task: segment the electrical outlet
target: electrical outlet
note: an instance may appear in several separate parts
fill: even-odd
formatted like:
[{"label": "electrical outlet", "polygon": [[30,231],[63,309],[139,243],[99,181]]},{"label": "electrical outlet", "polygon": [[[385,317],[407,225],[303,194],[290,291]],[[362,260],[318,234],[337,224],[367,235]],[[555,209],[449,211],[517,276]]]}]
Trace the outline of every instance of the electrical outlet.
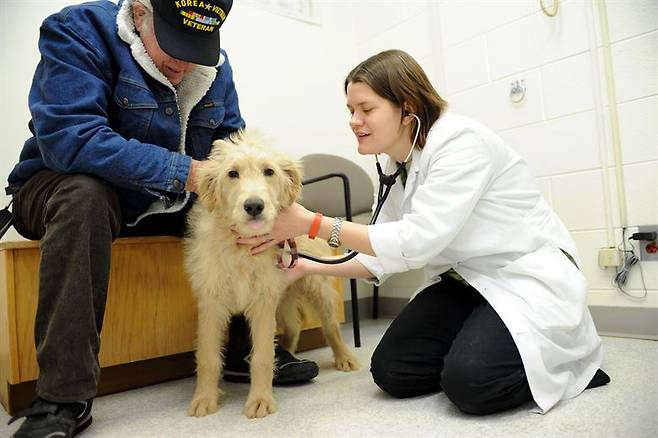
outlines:
[{"label": "electrical outlet", "polygon": [[616,248],[613,247],[609,248],[600,248],[599,253],[599,266],[603,269],[610,267],[618,267],[622,265],[622,252]]},{"label": "electrical outlet", "polygon": [[[640,257],[640,261],[658,261],[658,243],[656,239],[652,240],[638,240],[636,241],[639,247]],[[658,234],[658,225],[647,225],[643,226],[638,226],[638,233],[649,233],[653,232]]]}]

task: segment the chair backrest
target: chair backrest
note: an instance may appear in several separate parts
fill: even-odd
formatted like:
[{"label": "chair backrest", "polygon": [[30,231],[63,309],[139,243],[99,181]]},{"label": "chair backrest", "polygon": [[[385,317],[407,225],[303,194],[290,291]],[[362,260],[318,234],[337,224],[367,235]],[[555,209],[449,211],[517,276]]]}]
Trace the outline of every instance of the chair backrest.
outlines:
[{"label": "chair backrest", "polygon": [[[304,180],[310,179],[332,173],[343,173],[348,177],[350,189],[352,215],[354,216],[371,211],[374,189],[372,181],[367,173],[358,165],[351,161],[339,156],[327,154],[311,154],[303,157],[301,161],[303,166]],[[342,179],[332,178],[303,186],[301,204],[311,211],[319,211],[330,216],[345,216],[345,208]]]}]

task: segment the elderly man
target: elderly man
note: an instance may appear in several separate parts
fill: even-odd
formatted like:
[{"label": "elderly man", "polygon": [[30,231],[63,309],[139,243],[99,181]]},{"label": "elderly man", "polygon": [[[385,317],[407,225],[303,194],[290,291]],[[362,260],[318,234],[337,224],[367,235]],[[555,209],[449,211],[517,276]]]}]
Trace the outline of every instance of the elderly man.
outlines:
[{"label": "elderly man", "polygon": [[[21,235],[41,241],[39,300],[35,325],[35,341],[40,372],[37,384],[37,397],[30,407],[12,419],[27,417],[14,437],[73,436],[90,426],[92,400],[95,395],[100,371],[98,355],[109,277],[111,242],[119,235],[183,234],[184,216],[195,196],[195,172],[207,156],[213,140],[224,137],[244,127],[228,57],[220,47],[219,31],[232,6],[232,0],[184,1],[154,0],[125,0],[117,5],[107,0],[68,7],[44,20],[38,45],[41,55],[29,96],[31,137],[26,141],[19,162],[9,176],[8,193],[14,196],[14,226]],[[232,342],[246,351],[228,348],[227,371],[233,379],[248,380],[248,364],[243,360],[251,346],[244,340],[247,329],[243,318],[233,325]],[[289,365],[275,375],[282,381],[306,380],[317,376],[317,365],[309,361],[299,361],[287,352],[277,349],[277,363]]]}]

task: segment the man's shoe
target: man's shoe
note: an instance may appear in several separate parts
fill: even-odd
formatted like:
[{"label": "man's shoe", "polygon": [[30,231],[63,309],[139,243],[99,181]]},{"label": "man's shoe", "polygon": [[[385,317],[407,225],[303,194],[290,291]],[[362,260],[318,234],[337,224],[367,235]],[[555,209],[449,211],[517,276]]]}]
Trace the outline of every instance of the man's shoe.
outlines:
[{"label": "man's shoe", "polygon": [[304,382],[315,378],[319,372],[319,367],[315,362],[305,359],[301,359],[295,358],[292,354],[278,345],[275,350],[275,366],[273,384],[282,384]]},{"label": "man's shoe", "polygon": [[[275,366],[273,384],[281,384],[305,382],[314,378],[318,375],[319,369],[318,365],[314,362],[306,359],[301,359],[295,358],[292,354],[278,345],[275,349]],[[226,354],[223,378],[227,381],[246,383],[250,382],[250,354],[241,354],[240,352],[228,350]]]},{"label": "man's shoe", "polygon": [[68,403],[56,403],[37,398],[31,403],[29,407],[21,411],[11,418],[9,424],[23,417],[27,418],[13,436],[15,438],[73,437],[87,428],[92,422],[91,411],[93,400]]}]

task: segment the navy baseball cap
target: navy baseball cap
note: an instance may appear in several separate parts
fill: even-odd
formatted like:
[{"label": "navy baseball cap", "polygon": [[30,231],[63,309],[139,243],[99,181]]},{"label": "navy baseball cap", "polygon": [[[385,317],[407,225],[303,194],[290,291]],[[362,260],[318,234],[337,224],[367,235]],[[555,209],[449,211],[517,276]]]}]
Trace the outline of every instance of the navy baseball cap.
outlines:
[{"label": "navy baseball cap", "polygon": [[174,58],[200,65],[213,66],[217,65],[220,55],[220,42],[219,29],[225,21],[232,6],[234,0],[151,0],[154,12],[154,32],[159,45],[165,53]]}]

